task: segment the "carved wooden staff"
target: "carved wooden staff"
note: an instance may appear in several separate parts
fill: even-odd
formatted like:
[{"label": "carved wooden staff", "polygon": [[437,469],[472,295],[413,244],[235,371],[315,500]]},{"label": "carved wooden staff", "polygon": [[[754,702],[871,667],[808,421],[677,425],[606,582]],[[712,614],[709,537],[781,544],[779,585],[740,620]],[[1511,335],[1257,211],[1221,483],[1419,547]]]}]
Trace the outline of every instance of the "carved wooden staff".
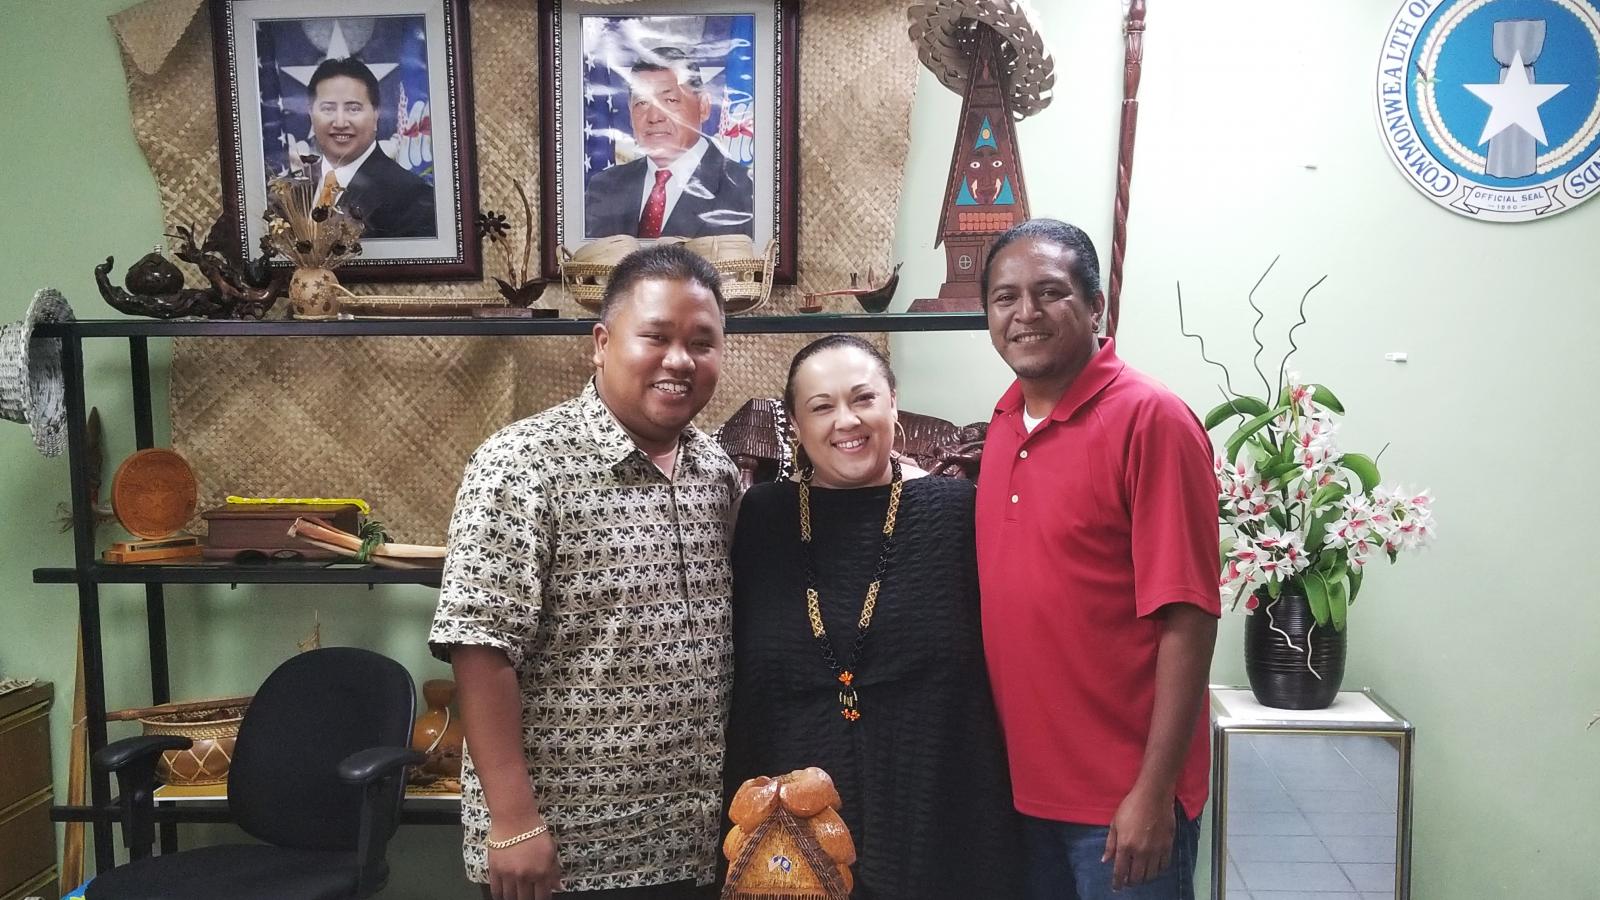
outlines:
[{"label": "carved wooden staff", "polygon": [[[88,768],[87,753],[87,719],[82,636],[80,630],[77,646],[77,658],[72,707],[72,723],[69,734],[67,793],[67,805],[82,806],[86,801]],[[62,863],[58,880],[59,895],[65,896],[83,882],[85,822],[77,821],[65,823]]]},{"label": "carved wooden staff", "polygon": [[1138,93],[1142,64],[1142,40],[1145,27],[1146,0],[1132,0],[1125,18],[1125,55],[1124,98],[1122,102],[1117,187],[1115,201],[1111,268],[1108,297],[1106,334],[1115,336],[1119,319],[1123,264],[1126,247],[1127,219],[1138,110]]}]

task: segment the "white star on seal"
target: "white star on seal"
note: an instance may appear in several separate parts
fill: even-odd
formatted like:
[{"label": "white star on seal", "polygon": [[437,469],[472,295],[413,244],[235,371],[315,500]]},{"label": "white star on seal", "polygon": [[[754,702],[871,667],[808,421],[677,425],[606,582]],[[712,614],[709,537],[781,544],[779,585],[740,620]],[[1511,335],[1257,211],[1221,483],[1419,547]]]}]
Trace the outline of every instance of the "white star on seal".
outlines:
[{"label": "white star on seal", "polygon": [[1539,144],[1549,145],[1538,110],[1540,106],[1567,88],[1568,84],[1542,84],[1529,82],[1519,50],[1508,68],[1503,82],[1496,84],[1464,84],[1463,87],[1491,106],[1490,114],[1478,143],[1482,145],[1508,128],[1518,127],[1534,137]]}]

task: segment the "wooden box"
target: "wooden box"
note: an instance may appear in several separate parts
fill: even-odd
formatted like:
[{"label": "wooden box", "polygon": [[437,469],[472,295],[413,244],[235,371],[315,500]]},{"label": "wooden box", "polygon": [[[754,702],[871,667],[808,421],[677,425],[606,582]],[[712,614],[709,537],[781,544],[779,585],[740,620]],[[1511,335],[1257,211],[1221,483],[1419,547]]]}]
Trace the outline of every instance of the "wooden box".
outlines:
[{"label": "wooden box", "polygon": [[50,683],[42,683],[0,695],[0,785],[0,898],[8,898],[44,884],[52,884],[56,878],[55,857],[55,828],[48,817],[53,799],[50,761],[49,714],[52,692]]},{"label": "wooden box", "polygon": [[338,554],[315,547],[289,535],[288,530],[296,518],[310,519],[350,533],[359,532],[360,512],[356,505],[258,504],[228,504],[203,513],[202,518],[209,524],[203,552],[204,558],[233,560],[241,555],[310,560],[329,560],[341,558]]}]

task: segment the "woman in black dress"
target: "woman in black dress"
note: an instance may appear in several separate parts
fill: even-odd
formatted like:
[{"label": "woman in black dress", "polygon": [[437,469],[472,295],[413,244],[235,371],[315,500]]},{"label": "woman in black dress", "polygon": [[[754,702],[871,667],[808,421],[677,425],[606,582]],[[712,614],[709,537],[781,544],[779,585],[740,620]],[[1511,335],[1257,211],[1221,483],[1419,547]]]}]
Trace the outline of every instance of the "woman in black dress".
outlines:
[{"label": "woman in black dress", "polygon": [[858,846],[853,897],[863,900],[968,900],[1015,897],[1015,825],[1006,762],[983,661],[973,531],[974,487],[967,481],[922,476],[893,452],[897,414],[893,373],[877,348],[854,336],[833,335],[802,348],[791,365],[784,401],[800,440],[800,480],[757,485],[742,500],[733,550],[736,673],[728,755],[728,783],[815,765],[830,773],[844,802],[839,810]]}]

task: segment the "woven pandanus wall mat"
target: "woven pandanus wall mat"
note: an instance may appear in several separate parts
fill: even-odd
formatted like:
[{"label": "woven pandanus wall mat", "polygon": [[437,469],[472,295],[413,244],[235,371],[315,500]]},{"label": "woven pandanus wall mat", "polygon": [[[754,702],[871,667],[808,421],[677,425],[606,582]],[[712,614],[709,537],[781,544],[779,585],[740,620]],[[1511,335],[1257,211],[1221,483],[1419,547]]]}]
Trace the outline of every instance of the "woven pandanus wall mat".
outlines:
[{"label": "woven pandanus wall mat", "polygon": [[[310,338],[306,339],[179,339],[173,345],[170,405],[174,446],[192,462],[200,481],[201,510],[217,504],[228,494],[264,496],[364,496],[398,540],[441,542],[460,474],[469,453],[493,430],[574,395],[592,370],[588,338]],[[776,289],[763,313],[791,313],[797,294],[845,285],[851,272],[888,269],[905,160],[917,62],[905,29],[904,4],[895,0],[807,0],[802,5],[798,286]],[[113,17],[127,75],[135,135],[157,180],[166,223],[208,227],[222,209],[210,29],[202,0],[148,0]],[[515,181],[527,187],[537,216],[539,159],[537,14],[535,0],[472,0],[470,22],[480,205],[486,209],[520,208]],[[699,423],[713,428],[750,397],[780,394],[790,356],[810,335],[731,336],[720,387]],[[356,285],[355,292],[451,297],[494,295],[492,282]],[[554,287],[545,294],[569,317],[581,310]],[[500,274],[498,253],[485,255],[486,275]],[[830,297],[828,310],[851,311],[850,301]]]}]

